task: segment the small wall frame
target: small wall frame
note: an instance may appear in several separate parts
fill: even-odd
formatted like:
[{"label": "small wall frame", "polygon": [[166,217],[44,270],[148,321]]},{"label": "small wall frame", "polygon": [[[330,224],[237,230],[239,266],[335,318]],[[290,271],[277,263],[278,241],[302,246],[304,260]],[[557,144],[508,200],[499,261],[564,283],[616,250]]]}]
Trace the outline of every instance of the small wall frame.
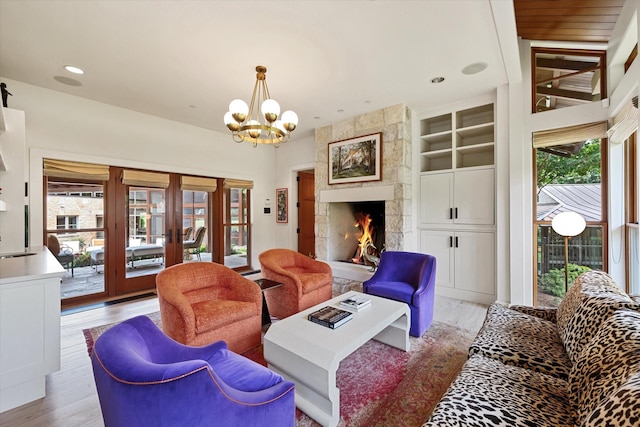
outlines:
[{"label": "small wall frame", "polygon": [[276,223],[288,223],[288,188],[280,188],[276,190]]}]

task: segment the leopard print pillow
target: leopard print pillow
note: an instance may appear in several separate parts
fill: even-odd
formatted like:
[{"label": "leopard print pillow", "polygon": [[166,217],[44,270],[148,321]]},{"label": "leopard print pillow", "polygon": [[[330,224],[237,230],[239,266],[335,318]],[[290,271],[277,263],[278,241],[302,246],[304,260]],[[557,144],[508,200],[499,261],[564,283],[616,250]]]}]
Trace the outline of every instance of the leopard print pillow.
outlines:
[{"label": "leopard print pillow", "polygon": [[566,325],[574,315],[580,304],[583,292],[615,294],[620,295],[625,295],[621,288],[617,284],[610,275],[604,272],[595,270],[591,270],[582,274],[576,279],[567,292],[558,307],[556,315],[559,330],[566,328]]},{"label": "leopard print pillow", "polygon": [[626,295],[608,294],[593,294],[589,292],[583,292],[580,304],[577,309],[574,315],[569,319],[564,328],[560,328],[558,324],[558,332],[564,344],[565,349],[569,357],[574,364],[580,359],[582,350],[591,340],[595,335],[601,326],[603,322],[613,315],[617,310],[625,308],[633,310],[640,311],[640,305],[634,302]]},{"label": "leopard print pillow", "polygon": [[602,401],[611,395],[633,375],[640,373],[640,313],[629,310],[618,310],[604,322],[577,362],[572,368],[569,378],[570,399],[579,419],[583,420],[598,407]]},{"label": "leopard print pillow", "polygon": [[587,427],[615,426],[618,427],[637,427],[640,423],[640,373],[631,376],[620,388],[607,397],[588,415],[582,426]]}]

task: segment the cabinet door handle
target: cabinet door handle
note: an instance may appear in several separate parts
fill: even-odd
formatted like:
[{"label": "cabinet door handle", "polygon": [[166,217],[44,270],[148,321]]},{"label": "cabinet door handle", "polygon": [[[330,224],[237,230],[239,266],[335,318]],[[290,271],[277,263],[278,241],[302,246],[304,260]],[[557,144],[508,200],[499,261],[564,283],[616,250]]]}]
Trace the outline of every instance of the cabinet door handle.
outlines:
[{"label": "cabinet door handle", "polygon": [[458,217],[458,209],[456,206],[455,211],[455,219],[459,218]]},{"label": "cabinet door handle", "polygon": [[458,236],[456,236],[455,239],[455,247],[458,248]]},{"label": "cabinet door handle", "polygon": [[450,235],[449,240],[450,247],[453,247],[453,236],[451,236]]},{"label": "cabinet door handle", "polygon": [[453,219],[453,208],[450,208],[449,211],[449,219]]}]

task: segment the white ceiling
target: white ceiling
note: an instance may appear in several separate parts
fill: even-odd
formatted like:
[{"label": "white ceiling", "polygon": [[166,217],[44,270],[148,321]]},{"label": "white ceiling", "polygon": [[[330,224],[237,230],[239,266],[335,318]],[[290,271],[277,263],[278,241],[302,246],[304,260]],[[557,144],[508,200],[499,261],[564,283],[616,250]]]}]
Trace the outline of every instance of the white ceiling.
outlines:
[{"label": "white ceiling", "polygon": [[[233,98],[241,98],[248,102],[255,82],[255,65],[268,67],[267,80],[272,97],[280,103],[283,110],[292,109],[299,115],[300,123],[295,135],[308,136],[314,128],[403,102],[417,112],[487,92],[507,82],[496,25],[495,0],[351,1],[97,1],[64,1],[0,0],[0,76],[74,95],[226,133],[222,118]],[[488,68],[475,76],[462,74],[463,67],[477,62],[487,62]],[[63,70],[68,63],[83,68],[86,73],[80,77]],[[507,10],[506,25],[515,34],[515,19]],[[21,95],[7,87],[14,95],[8,99],[10,108]],[[55,78],[78,80],[79,86],[64,84]],[[438,76],[446,77],[442,84],[431,84],[431,79]]]}]

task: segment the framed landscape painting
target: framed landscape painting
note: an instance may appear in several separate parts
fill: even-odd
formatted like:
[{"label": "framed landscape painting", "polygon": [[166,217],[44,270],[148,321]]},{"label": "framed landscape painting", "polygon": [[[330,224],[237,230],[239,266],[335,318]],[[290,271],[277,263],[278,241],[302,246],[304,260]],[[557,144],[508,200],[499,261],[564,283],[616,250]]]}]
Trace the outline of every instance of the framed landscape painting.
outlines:
[{"label": "framed landscape painting", "polygon": [[337,184],[381,180],[382,158],[382,133],[375,133],[345,140],[329,143],[328,147],[329,153],[329,165],[328,176],[329,184]]}]

